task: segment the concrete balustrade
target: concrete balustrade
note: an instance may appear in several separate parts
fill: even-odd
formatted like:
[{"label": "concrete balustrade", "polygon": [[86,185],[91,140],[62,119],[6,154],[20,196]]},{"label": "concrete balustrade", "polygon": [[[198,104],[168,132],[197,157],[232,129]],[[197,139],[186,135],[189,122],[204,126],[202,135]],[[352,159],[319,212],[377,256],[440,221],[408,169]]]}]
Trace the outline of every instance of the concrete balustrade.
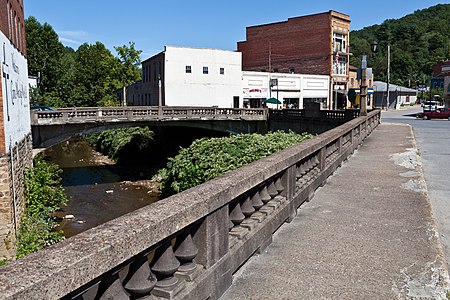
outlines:
[{"label": "concrete balustrade", "polygon": [[360,117],[306,141],[236,170],[232,171],[203,184],[140,209],[63,241],[8,265],[0,269],[0,294],[3,299],[54,299],[62,297],[66,299],[153,299],[157,297],[169,299],[218,299],[231,284],[233,273],[252,255],[265,249],[271,242],[273,233],[285,222],[290,222],[303,202],[312,200],[315,190],[325,184],[326,180],[380,123],[380,111],[372,111],[365,117]]}]

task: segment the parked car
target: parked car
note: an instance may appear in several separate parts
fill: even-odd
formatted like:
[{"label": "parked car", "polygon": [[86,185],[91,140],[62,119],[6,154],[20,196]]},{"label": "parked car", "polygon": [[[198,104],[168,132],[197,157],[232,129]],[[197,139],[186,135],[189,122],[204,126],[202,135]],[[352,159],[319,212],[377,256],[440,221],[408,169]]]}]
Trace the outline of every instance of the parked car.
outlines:
[{"label": "parked car", "polygon": [[424,113],[426,111],[434,111],[438,109],[444,108],[443,102],[438,100],[426,100],[422,105]]},{"label": "parked car", "polygon": [[446,119],[450,120],[450,108],[438,108],[438,109],[430,111],[425,111],[416,115],[416,118],[421,118],[425,120],[436,119]]},{"label": "parked car", "polygon": [[54,111],[55,109],[49,106],[32,106],[30,109],[30,110],[35,111]]}]

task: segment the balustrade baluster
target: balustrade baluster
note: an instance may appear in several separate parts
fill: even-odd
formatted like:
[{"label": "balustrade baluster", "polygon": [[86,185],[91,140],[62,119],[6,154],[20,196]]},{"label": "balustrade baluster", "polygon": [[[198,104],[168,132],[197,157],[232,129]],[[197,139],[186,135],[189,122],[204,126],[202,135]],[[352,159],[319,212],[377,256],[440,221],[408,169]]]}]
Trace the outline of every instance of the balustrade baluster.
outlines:
[{"label": "balustrade baluster", "polygon": [[283,192],[284,188],[283,184],[282,186],[282,180],[280,176],[275,182],[275,187],[278,192],[279,193]]},{"label": "balustrade baluster", "polygon": [[[243,213],[241,209],[240,203],[237,200],[235,203],[231,203],[229,204],[230,214],[229,216],[230,220],[234,225],[234,227],[230,229],[229,234],[233,237],[238,239],[242,239],[248,232],[249,229],[241,226],[239,226],[245,218],[245,216]],[[229,244],[230,248],[234,246],[238,240],[234,239],[230,239]]]},{"label": "balustrade baluster", "polygon": [[130,298],[128,294],[122,285],[119,275],[120,269],[115,271],[104,275],[98,289],[97,295],[94,299],[105,300],[113,299],[124,300],[129,300]]},{"label": "balustrade baluster", "polygon": [[148,296],[155,286],[157,281],[155,275],[151,272],[147,257],[147,254],[137,257],[130,266],[129,273],[130,278],[126,280],[125,289],[128,292],[132,295],[134,299],[143,297]]},{"label": "balustrade baluster", "polygon": [[260,194],[257,190],[251,198],[252,206],[255,208],[256,212],[252,214],[251,218],[258,221],[258,222],[262,222],[262,220],[267,216],[259,211],[261,207],[262,208],[264,204],[261,200],[260,198]]},{"label": "balustrade baluster", "polygon": [[186,230],[177,236],[175,246],[175,256],[181,264],[178,270],[175,274],[176,277],[182,278],[188,281],[193,281],[197,277],[199,273],[199,269],[197,265],[193,260],[194,260],[198,253],[198,249],[194,243],[190,231]]},{"label": "balustrade baluster", "polygon": [[241,206],[242,213],[244,214],[245,218],[240,225],[250,230],[253,230],[256,225],[257,221],[257,220],[251,218],[251,217],[256,210],[252,204],[252,200],[250,196],[248,196],[244,201]]},{"label": "balustrade baluster", "polygon": [[265,185],[264,187],[260,192],[260,198],[263,203],[266,204],[271,200],[271,197],[267,190],[267,188]]},{"label": "balustrade baluster", "polygon": [[273,180],[269,185],[267,189],[268,194],[270,195],[271,199],[276,198],[274,197],[278,195],[278,192],[275,186],[275,184]]},{"label": "balustrade baluster", "polygon": [[154,289],[153,288],[152,294],[159,297],[170,298],[177,294],[184,286],[185,282],[178,279],[173,275],[177,271],[180,266],[180,262],[176,258],[173,251],[171,244],[169,240],[164,241],[160,247],[156,249],[154,258],[152,264],[151,271],[155,274],[157,278],[157,282]]}]

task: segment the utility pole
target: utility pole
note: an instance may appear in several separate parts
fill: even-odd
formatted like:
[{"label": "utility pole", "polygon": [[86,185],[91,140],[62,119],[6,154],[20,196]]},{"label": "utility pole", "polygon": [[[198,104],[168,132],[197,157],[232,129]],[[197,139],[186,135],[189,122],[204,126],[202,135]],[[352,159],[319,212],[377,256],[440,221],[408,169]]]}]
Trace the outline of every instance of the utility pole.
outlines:
[{"label": "utility pole", "polygon": [[162,87],[161,76],[162,75],[158,74],[158,114],[161,118],[162,116]]},{"label": "utility pole", "polygon": [[363,54],[362,58],[361,69],[361,75],[360,96],[360,116],[367,116],[367,85],[366,80],[367,60],[367,56]]},{"label": "utility pole", "polygon": [[387,95],[386,106],[386,110],[390,109],[389,108],[389,100],[390,94],[389,90],[390,74],[390,45],[388,43],[388,59],[387,76]]}]

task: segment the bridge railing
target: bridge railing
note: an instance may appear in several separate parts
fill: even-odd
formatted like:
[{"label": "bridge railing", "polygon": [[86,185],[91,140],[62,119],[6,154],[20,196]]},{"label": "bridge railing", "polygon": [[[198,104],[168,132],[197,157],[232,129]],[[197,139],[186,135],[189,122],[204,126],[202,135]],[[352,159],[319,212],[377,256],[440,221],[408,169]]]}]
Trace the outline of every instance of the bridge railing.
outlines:
[{"label": "bridge railing", "polygon": [[104,107],[82,108],[63,108],[52,111],[31,111],[31,125],[61,124],[66,123],[77,123],[126,120],[128,121],[153,120],[193,119],[207,118],[212,119],[261,120],[267,120],[267,110],[263,109],[224,108],[208,107],[162,107],[160,111],[157,107],[131,106],[127,107]]},{"label": "bridge railing", "polygon": [[216,299],[231,285],[233,273],[253,254],[264,249],[271,241],[272,235],[284,222],[292,220],[301,204],[312,199],[315,191],[365,139],[380,122],[380,111],[369,112],[368,117],[360,117],[327,132],[253,163],[225,174],[198,186],[145,207],[75,236],[9,264],[0,270],[0,294],[3,299],[50,299],[62,297],[66,299],[130,299],[159,297],[169,299]]}]

